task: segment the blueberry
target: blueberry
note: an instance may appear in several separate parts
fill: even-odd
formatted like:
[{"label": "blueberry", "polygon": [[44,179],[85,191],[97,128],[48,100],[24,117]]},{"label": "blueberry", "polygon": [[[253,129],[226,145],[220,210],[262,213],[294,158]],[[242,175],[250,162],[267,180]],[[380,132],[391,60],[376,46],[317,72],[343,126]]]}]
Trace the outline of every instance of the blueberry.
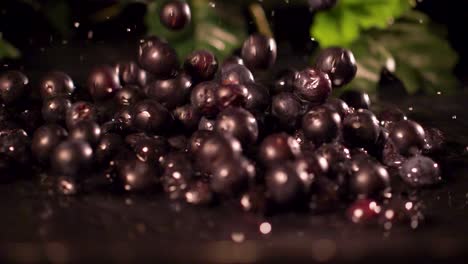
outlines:
[{"label": "blueberry", "polygon": [[119,108],[128,106],[133,105],[139,101],[143,98],[143,95],[138,86],[130,85],[125,86],[116,92],[113,99],[117,107]]},{"label": "blueberry", "polygon": [[336,98],[329,98],[323,106],[324,106],[336,112],[340,115],[341,119],[343,119],[349,114],[353,112],[353,109],[350,108],[346,102],[340,99]]},{"label": "blueberry", "polygon": [[0,75],[0,100],[4,103],[8,105],[16,102],[20,99],[27,95],[29,91],[29,81],[27,77],[22,73],[18,71],[8,71]]},{"label": "blueberry", "polygon": [[51,98],[58,96],[64,96],[68,97],[72,94],[75,89],[75,86],[72,79],[67,74],[62,72],[55,71],[49,73],[44,76],[40,82],[39,87],[40,93],[43,100]]},{"label": "blueberry", "polygon": [[213,79],[215,75],[218,68],[218,62],[215,56],[212,52],[205,50],[199,50],[191,53],[186,59],[184,64],[184,68],[187,73],[199,82],[202,81],[208,81]]},{"label": "blueberry", "polygon": [[66,140],[58,145],[53,152],[51,158],[50,157],[51,166],[56,173],[61,174],[72,176],[78,176],[78,174],[91,168],[93,160],[93,150],[89,144],[84,141]]},{"label": "blueberry", "polygon": [[316,69],[312,68],[307,68],[296,75],[294,83],[294,93],[300,98],[308,102],[313,105],[319,105],[325,102],[328,98],[331,92],[332,88],[331,82],[327,74]]},{"label": "blueberry", "polygon": [[403,163],[400,169],[400,175],[404,182],[413,187],[422,187],[431,186],[437,184],[441,182],[440,169],[437,163],[436,163],[431,159],[427,157],[418,155],[408,159],[408,160]]},{"label": "blueberry", "polygon": [[121,162],[118,166],[117,173],[119,181],[124,190],[130,192],[135,192],[148,190],[155,185],[158,179],[158,176],[152,166],[147,163],[141,161],[137,159],[129,159]]},{"label": "blueberry", "polygon": [[348,90],[348,91],[343,92],[339,99],[341,99],[346,102],[349,106],[354,108],[355,109],[369,109],[371,104],[371,102],[368,94],[364,92],[356,91],[352,90]]},{"label": "blueberry", "polygon": [[162,6],[159,14],[160,20],[163,25],[169,29],[174,30],[180,30],[187,26],[186,25],[190,23],[191,19],[191,11],[189,6],[186,2],[177,0],[173,0],[167,2]]},{"label": "blueberry", "polygon": [[192,84],[191,80],[186,75],[180,74],[176,78],[163,80],[157,80],[147,85],[145,89],[148,97],[157,101],[167,108],[171,110],[178,106],[184,104],[188,98]]},{"label": "blueberry", "polygon": [[246,66],[252,69],[267,69],[271,67],[275,63],[277,55],[277,48],[276,43],[274,39],[260,34],[253,34],[247,38],[244,42],[242,48],[242,58]]},{"label": "blueberry", "polygon": [[130,62],[123,62],[119,63],[114,67],[114,71],[115,71],[122,85],[134,85],[142,87],[145,86],[149,79],[152,79],[147,72],[139,67],[137,63],[132,61]]},{"label": "blueberry", "polygon": [[239,159],[228,159],[222,161],[215,166],[212,173],[211,180],[210,184],[213,191],[222,195],[228,196],[232,196],[237,194],[241,192],[246,186],[248,181],[248,177],[245,170],[242,169],[241,162]]},{"label": "blueberry", "polygon": [[198,130],[193,133],[189,141],[188,145],[188,149],[189,153],[190,153],[196,157],[200,148],[204,143],[204,141],[212,137],[214,133],[214,132],[206,130]]},{"label": "blueberry", "polygon": [[75,140],[80,140],[88,142],[91,145],[96,145],[98,142],[101,136],[101,129],[99,125],[95,122],[91,121],[79,121],[71,130],[70,128],[70,133],[69,138]]},{"label": "blueberry", "polygon": [[377,119],[373,113],[367,110],[361,109],[347,116],[343,121],[343,137],[347,145],[354,147],[368,148],[374,145],[377,141],[379,136],[380,128]]},{"label": "blueberry", "polygon": [[215,169],[218,164],[226,160],[234,159],[240,156],[242,149],[240,143],[237,139],[217,134],[214,134],[204,140],[201,145],[196,152],[197,154],[195,158],[198,168],[204,172],[211,173]]},{"label": "blueberry", "polygon": [[101,101],[107,99],[112,98],[117,91],[121,88],[120,83],[118,76],[113,69],[109,66],[100,66],[93,69],[89,75],[88,80],[88,91],[92,98],[96,101]]},{"label": "blueberry", "polygon": [[221,67],[219,79],[222,84],[243,84],[252,83],[254,82],[254,78],[251,72],[246,66],[239,64],[228,64]]},{"label": "blueberry", "polygon": [[272,134],[265,138],[262,142],[259,147],[258,159],[262,162],[263,165],[268,166],[276,165],[276,164],[290,160],[294,160],[300,153],[300,146],[294,138],[290,136],[285,133],[280,133],[276,134]]},{"label": "blueberry", "polygon": [[138,61],[141,67],[145,70],[156,76],[158,78],[171,78],[175,76],[179,67],[178,57],[176,51],[167,43],[163,41],[157,39],[151,38],[150,40],[146,40],[140,45],[139,52]]},{"label": "blueberry", "polygon": [[351,192],[358,197],[371,197],[378,198],[388,192],[390,188],[390,180],[389,175],[386,169],[381,165],[375,162],[371,161],[367,159],[362,159],[358,158],[351,161],[350,169],[351,171],[349,182]]},{"label": "blueberry", "polygon": [[34,133],[31,144],[31,149],[32,153],[38,162],[44,165],[49,164],[49,158],[52,152],[58,144],[65,140],[68,135],[67,131],[62,127],[58,125],[52,124],[43,126],[37,129]]},{"label": "blueberry", "polygon": [[0,153],[4,154],[10,157],[17,162],[26,165],[30,162],[31,153],[30,152],[30,146],[31,142],[26,132],[22,129],[14,129],[7,131],[2,131],[0,134]]},{"label": "blueberry", "polygon": [[399,153],[405,156],[407,156],[419,153],[423,149],[425,142],[425,133],[423,127],[417,123],[413,121],[407,120],[403,120],[396,123],[391,130],[389,138],[396,148]]},{"label": "blueberry", "polygon": [[396,107],[387,107],[380,112],[378,116],[379,122],[380,120],[380,125],[388,129],[391,129],[395,123],[396,123],[403,120],[407,120],[405,113],[398,108]]},{"label": "blueberry", "polygon": [[249,112],[244,109],[240,108],[230,107],[222,111],[218,116],[216,120],[215,126],[215,130],[221,134],[227,134],[232,136],[236,138],[245,146],[253,144],[257,141],[258,135],[258,125],[256,120],[254,116]]},{"label": "blueberry", "polygon": [[282,126],[287,127],[295,127],[296,124],[301,113],[301,103],[295,95],[291,93],[284,92],[276,95],[272,97],[271,108],[272,114],[279,122]]},{"label": "blueberry", "polygon": [[172,121],[172,117],[169,111],[163,106],[154,100],[147,99],[139,102],[132,107],[131,114],[133,118],[133,125],[138,129],[145,132],[152,133],[158,133],[162,132],[171,125]]},{"label": "blueberry", "polygon": [[352,52],[346,49],[335,47],[331,47],[321,51],[318,56],[315,63],[315,67],[329,75],[334,87],[340,87],[348,83],[353,80],[356,74],[357,70],[356,61]]},{"label": "blueberry", "polygon": [[85,121],[96,121],[98,120],[97,111],[94,105],[90,103],[82,101],[80,101],[75,103],[67,110],[66,115],[66,119],[65,117],[67,128],[69,129],[73,128],[78,122]]},{"label": "blueberry", "polygon": [[302,182],[296,172],[293,166],[288,163],[283,164],[278,164],[267,170],[265,175],[267,191],[267,197],[270,199],[276,204],[280,206],[290,206],[295,204],[303,195],[303,187]]},{"label": "blueberry", "polygon": [[317,145],[328,143],[332,141],[338,136],[339,130],[341,126],[341,118],[339,114],[324,107],[317,107],[313,108],[304,115],[302,119],[302,129],[304,133],[305,137],[311,140]]},{"label": "blueberry", "polygon": [[195,86],[191,93],[191,105],[198,111],[204,115],[211,116],[215,116],[218,111],[215,95],[216,91],[218,88],[218,84],[214,82],[204,82]]},{"label": "blueberry", "polygon": [[197,129],[199,122],[201,118],[201,115],[192,105],[188,104],[175,108],[172,113],[175,119],[186,131],[192,131]]},{"label": "blueberry", "polygon": [[245,106],[249,93],[247,88],[243,85],[239,84],[226,84],[218,86],[215,92],[215,101],[220,111],[228,107],[233,106]]}]

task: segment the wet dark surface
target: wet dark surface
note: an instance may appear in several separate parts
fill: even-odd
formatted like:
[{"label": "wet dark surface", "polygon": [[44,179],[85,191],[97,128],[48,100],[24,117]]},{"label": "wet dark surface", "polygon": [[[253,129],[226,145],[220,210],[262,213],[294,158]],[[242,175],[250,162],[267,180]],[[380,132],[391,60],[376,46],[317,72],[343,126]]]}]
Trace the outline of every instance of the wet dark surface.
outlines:
[{"label": "wet dark surface", "polygon": [[[73,197],[65,197],[54,194],[44,187],[45,178],[39,177],[9,184],[0,185],[0,259],[2,263],[47,261],[54,263],[85,261],[98,259],[114,262],[131,262],[161,259],[191,263],[196,262],[233,263],[256,262],[292,262],[296,261],[341,263],[356,262],[388,263],[398,261],[408,262],[412,260],[443,262],[450,260],[460,260],[468,255],[468,130],[467,93],[452,96],[439,95],[435,96],[407,98],[395,103],[407,112],[409,117],[425,125],[438,127],[444,131],[449,142],[447,151],[437,160],[441,165],[445,182],[440,186],[417,194],[426,207],[425,220],[415,228],[406,222],[386,230],[378,226],[367,227],[352,224],[344,218],[343,209],[334,214],[318,215],[293,213],[265,218],[241,212],[239,208],[229,203],[215,208],[195,207],[167,200],[162,194],[146,195],[115,195],[107,193],[94,193]],[[79,84],[86,74],[85,70],[97,62],[110,62],[133,56],[131,52],[119,52],[135,50],[131,44],[111,47],[98,45],[88,52],[68,46],[48,50],[23,63],[33,77],[44,71],[57,68],[69,72]],[[38,61],[40,71],[32,70]],[[272,229],[267,233],[269,223]]]}]

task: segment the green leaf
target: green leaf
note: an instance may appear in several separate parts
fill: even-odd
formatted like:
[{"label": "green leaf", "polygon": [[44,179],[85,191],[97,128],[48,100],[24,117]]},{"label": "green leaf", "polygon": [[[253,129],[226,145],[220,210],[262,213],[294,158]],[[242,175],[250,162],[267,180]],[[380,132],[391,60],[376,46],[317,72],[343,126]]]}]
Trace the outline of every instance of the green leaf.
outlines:
[{"label": "green leaf", "polygon": [[428,93],[434,93],[441,91],[448,93],[457,88],[457,81],[452,71],[457,61],[457,54],[450,46],[441,28],[434,32],[435,26],[429,22],[429,18],[420,12],[411,11],[386,30],[370,30],[362,34],[358,41],[352,44],[351,48],[356,58],[358,65],[357,78],[349,85],[354,88],[371,92],[375,90],[380,71],[385,67],[393,71],[403,82],[409,94],[421,91]]},{"label": "green leaf", "polygon": [[192,20],[189,26],[180,32],[167,30],[161,23],[159,19],[159,13],[160,7],[163,1],[155,1],[149,4],[145,20],[148,28],[148,33],[156,35],[167,39],[174,47],[177,51],[181,59],[185,58],[189,53],[196,49],[206,49],[212,51],[220,61],[231,53],[234,49],[239,48],[247,35],[245,22],[243,18],[241,6],[232,1],[223,1],[194,0],[188,1],[192,12]]},{"label": "green leaf", "polygon": [[13,58],[11,59],[18,58],[20,55],[20,53],[18,49],[17,49],[11,44],[5,40],[0,37],[0,59],[5,58]]},{"label": "green leaf", "polygon": [[336,7],[331,10],[317,14],[310,30],[311,36],[315,38],[323,47],[334,46],[348,46],[358,39],[361,31],[368,29],[377,28],[382,29],[388,27],[389,23],[400,16],[411,8],[410,0],[341,0]]}]

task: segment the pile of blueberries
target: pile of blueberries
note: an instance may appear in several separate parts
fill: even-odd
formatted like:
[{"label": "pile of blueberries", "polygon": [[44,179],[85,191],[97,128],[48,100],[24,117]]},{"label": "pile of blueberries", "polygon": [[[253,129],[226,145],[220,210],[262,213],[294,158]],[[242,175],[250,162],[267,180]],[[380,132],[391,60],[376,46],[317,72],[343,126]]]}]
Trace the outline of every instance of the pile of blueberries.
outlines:
[{"label": "pile of blueberries", "polygon": [[[140,41],[137,62],[126,62],[111,66],[100,66],[91,70],[85,89],[76,89],[73,81],[66,73],[54,71],[45,75],[38,85],[31,85],[23,72],[9,71],[0,74],[0,181],[5,182],[28,175],[47,174],[53,179],[56,193],[68,195],[104,190],[120,193],[142,193],[164,192],[170,199],[183,200],[191,204],[212,205],[235,200],[243,210],[267,214],[295,210],[304,210],[318,213],[343,209],[354,223],[382,217],[387,221],[420,217],[417,204],[396,197],[391,187],[404,185],[411,189],[434,185],[441,181],[438,165],[429,156],[442,150],[444,142],[442,132],[433,128],[425,129],[416,122],[409,120],[401,110],[392,107],[384,109],[376,116],[370,109],[369,95],[359,92],[344,92],[340,99],[330,97],[331,92],[351,82],[356,75],[357,67],[352,51],[341,48],[322,49],[313,66],[298,71],[289,69],[279,73],[269,81],[255,81],[252,72],[266,72],[276,62],[277,48],[274,39],[255,33],[244,42],[239,56],[234,55],[219,63],[214,54],[206,50],[195,50],[180,65],[178,55],[168,42],[153,35]],[[168,5],[177,11],[160,18],[168,28],[181,29],[190,19],[190,9],[176,0]]]}]

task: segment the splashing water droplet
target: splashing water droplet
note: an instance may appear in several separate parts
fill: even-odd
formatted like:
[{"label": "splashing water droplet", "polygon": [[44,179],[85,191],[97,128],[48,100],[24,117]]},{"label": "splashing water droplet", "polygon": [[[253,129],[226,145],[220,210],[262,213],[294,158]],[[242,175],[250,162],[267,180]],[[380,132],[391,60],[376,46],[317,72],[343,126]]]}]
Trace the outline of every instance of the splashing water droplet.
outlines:
[{"label": "splashing water droplet", "polygon": [[457,117],[458,116],[454,115],[453,114],[452,119],[456,120],[454,119],[457,119]]},{"label": "splashing water droplet", "polygon": [[209,2],[209,4],[208,5],[213,8],[217,7],[216,6],[216,3],[214,2]]},{"label": "splashing water droplet", "polygon": [[79,22],[75,22],[74,25],[75,28],[79,28],[80,24]]}]

